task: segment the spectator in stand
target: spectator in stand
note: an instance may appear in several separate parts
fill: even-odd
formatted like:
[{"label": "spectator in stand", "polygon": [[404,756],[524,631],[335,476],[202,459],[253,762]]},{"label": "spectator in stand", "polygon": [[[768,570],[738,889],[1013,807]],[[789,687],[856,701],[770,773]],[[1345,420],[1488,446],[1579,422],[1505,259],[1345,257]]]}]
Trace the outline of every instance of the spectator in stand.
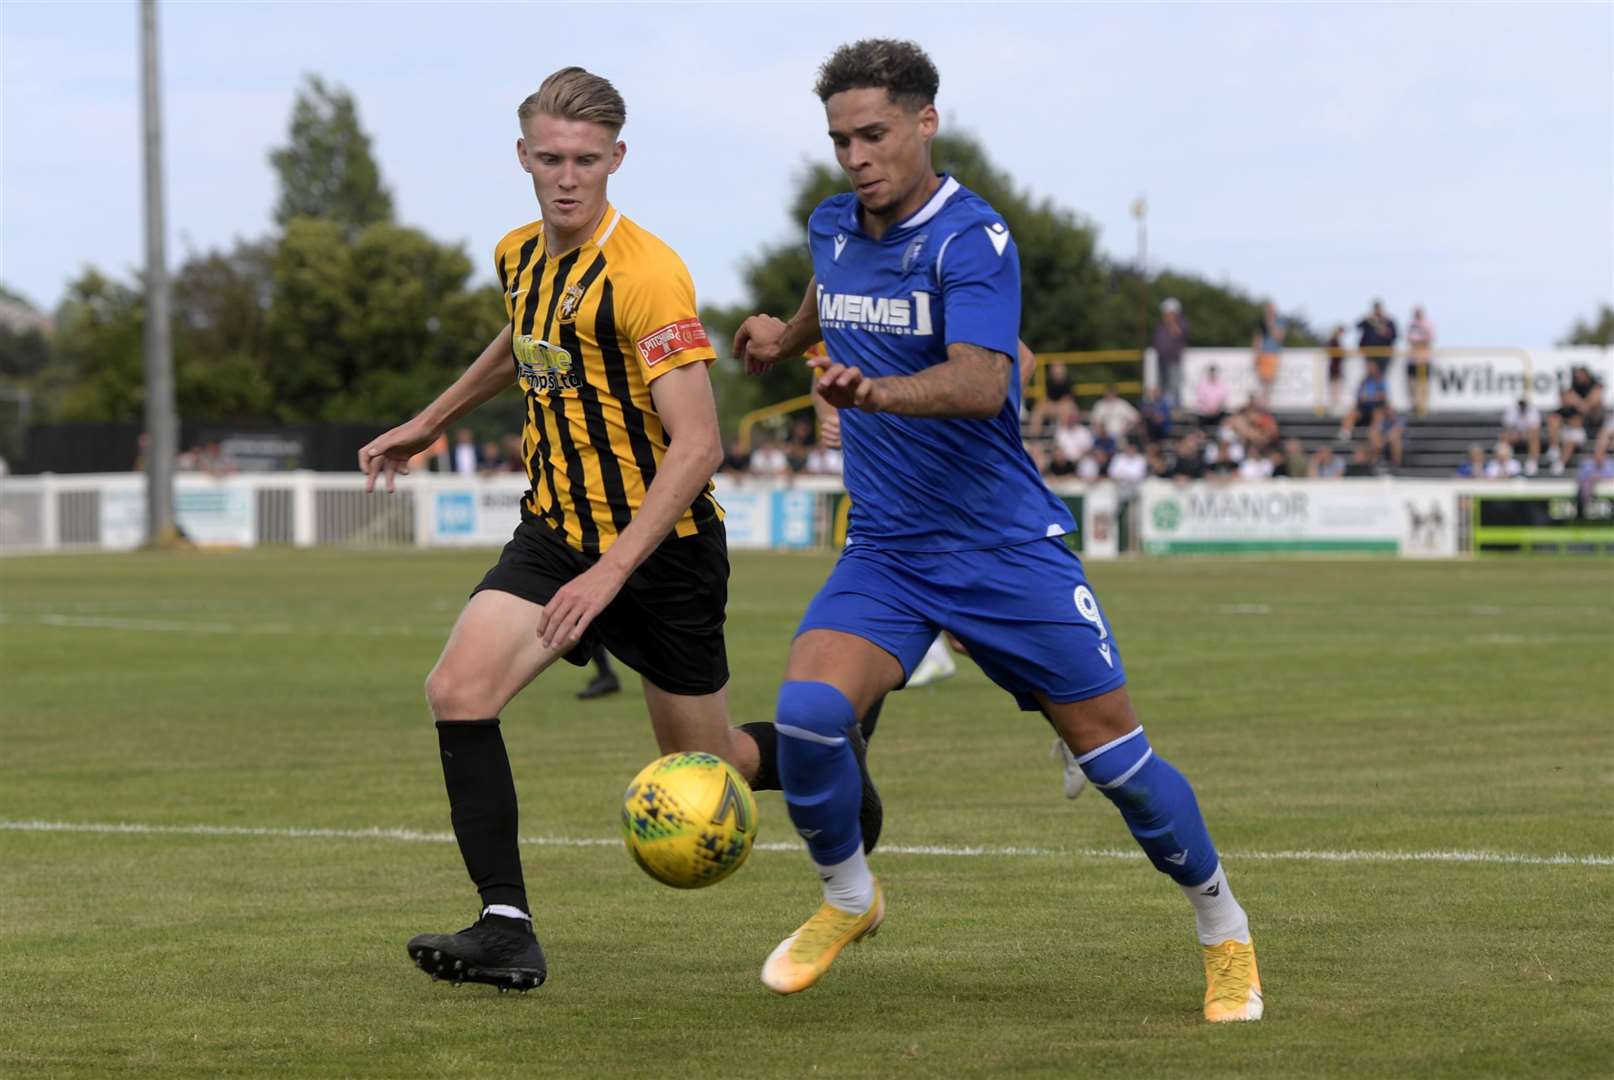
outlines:
[{"label": "spectator in stand", "polygon": [[1343,476],[1346,470],[1346,463],[1337,457],[1331,447],[1322,446],[1313,454],[1306,474],[1313,478],[1331,479]]},{"label": "spectator in stand", "polygon": [[744,440],[737,435],[730,441],[726,450],[722,470],[730,472],[742,473],[749,472],[751,453],[746,447]]},{"label": "spectator in stand", "polygon": [[1153,346],[1157,361],[1157,386],[1172,403],[1182,401],[1182,361],[1189,329],[1179,301],[1174,298],[1168,298],[1161,302],[1161,318],[1154,331]]},{"label": "spectator in stand", "polygon": [[1069,456],[1061,445],[1056,440],[1049,455],[1049,459],[1043,471],[1051,477],[1072,477],[1076,475],[1078,466],[1077,460]]},{"label": "spectator in stand", "polygon": [[1220,381],[1218,369],[1215,365],[1210,365],[1194,389],[1194,411],[1203,430],[1212,431],[1219,427],[1226,414],[1228,386]]},{"label": "spectator in stand", "polygon": [[1309,475],[1309,462],[1303,444],[1300,439],[1292,437],[1286,440],[1281,451],[1275,451],[1277,458],[1274,462],[1274,476],[1303,478]]},{"label": "spectator in stand", "polygon": [[1458,465],[1456,471],[1456,477],[1479,479],[1484,477],[1486,465],[1485,449],[1476,443],[1469,446],[1467,459]]},{"label": "spectator in stand", "polygon": [[789,458],[776,437],[770,433],[762,432],[756,438],[756,445],[749,456],[748,469],[751,476],[770,478],[788,477],[793,474]]},{"label": "spectator in stand", "polygon": [[1147,389],[1139,411],[1141,416],[1146,444],[1150,445],[1168,440],[1172,435],[1173,419],[1171,402],[1158,386]]},{"label": "spectator in stand", "polygon": [[480,456],[473,432],[468,428],[461,428],[455,434],[455,444],[451,455],[452,470],[456,475],[472,476],[477,473],[480,463]]},{"label": "spectator in stand", "polygon": [[1547,437],[1549,445],[1549,458],[1553,475],[1562,475],[1578,449],[1585,444],[1589,436],[1602,426],[1605,414],[1604,387],[1588,367],[1577,365],[1572,368],[1570,385],[1562,391],[1559,409],[1547,416]]},{"label": "spectator in stand", "polygon": [[1279,426],[1275,417],[1252,397],[1240,412],[1230,418],[1229,425],[1236,436],[1247,448],[1263,456],[1279,442]]},{"label": "spectator in stand", "polygon": [[1080,412],[1073,405],[1071,409],[1061,414],[1053,435],[1053,442],[1056,449],[1063,451],[1065,457],[1072,462],[1080,462],[1093,447],[1095,442],[1092,432],[1080,422]]},{"label": "spectator in stand", "polygon": [[500,473],[506,471],[506,464],[502,456],[498,442],[490,440],[483,443],[481,448],[479,470],[483,474]]},{"label": "spectator in stand", "polygon": [[1386,314],[1380,301],[1374,299],[1369,314],[1357,323],[1358,337],[1357,347],[1366,360],[1369,368],[1383,378],[1389,370],[1393,348],[1400,334],[1393,319]]},{"label": "spectator in stand", "polygon": [[1405,420],[1399,414],[1390,401],[1386,400],[1375,413],[1369,427],[1369,450],[1371,458],[1377,469],[1387,460],[1390,467],[1397,469],[1402,465],[1405,435]]},{"label": "spectator in stand", "polygon": [[1091,427],[1096,438],[1108,440],[1116,448],[1140,426],[1141,416],[1137,408],[1119,396],[1114,383],[1108,385],[1099,401],[1094,404],[1089,414]]},{"label": "spectator in stand", "polygon": [[1498,443],[1506,443],[1516,450],[1522,446],[1528,453],[1524,466],[1525,475],[1534,476],[1538,473],[1540,455],[1542,418],[1539,412],[1527,398],[1522,397],[1516,402],[1511,404],[1504,409],[1501,416],[1501,429],[1498,439]]},{"label": "spectator in stand", "polygon": [[[1610,457],[1610,439],[1600,437],[1590,455],[1582,463],[1577,474],[1577,512],[1579,517],[1585,518],[1587,505],[1595,493],[1598,483],[1614,479],[1614,458]],[[1614,427],[1605,428],[1604,434],[1614,431]]]},{"label": "spectator in stand", "polygon": [[1167,468],[1163,475],[1182,482],[1201,479],[1205,476],[1206,466],[1205,436],[1201,431],[1195,430],[1187,433],[1179,439],[1167,464]]},{"label": "spectator in stand", "polygon": [[501,441],[502,456],[505,464],[505,471],[513,473],[525,473],[522,437],[518,434],[506,434]]},{"label": "spectator in stand", "polygon": [[1341,443],[1350,443],[1356,423],[1363,422],[1371,426],[1378,412],[1389,402],[1388,383],[1383,371],[1370,365],[1358,386],[1356,402],[1343,419],[1336,439]]},{"label": "spectator in stand", "polygon": [[176,467],[181,471],[198,471],[205,472],[216,478],[222,478],[238,471],[238,466],[222,449],[218,441],[208,441],[201,446],[181,455],[176,462]]},{"label": "spectator in stand", "polygon": [[1030,433],[1034,437],[1041,437],[1049,418],[1057,421],[1066,414],[1077,410],[1077,405],[1074,395],[1074,389],[1068,368],[1064,363],[1056,361],[1047,365],[1044,386],[1045,393],[1032,410],[1029,420]]},{"label": "spectator in stand", "polygon": [[1236,474],[1243,455],[1236,443],[1224,439],[1212,445],[1208,450],[1207,473],[1212,478],[1228,478]]},{"label": "spectator in stand", "polygon": [[1149,443],[1144,450],[1148,466],[1148,475],[1156,477],[1164,477],[1170,474],[1171,465],[1169,445],[1163,442]]},{"label": "spectator in stand", "polygon": [[1254,328],[1252,339],[1252,361],[1258,389],[1255,397],[1264,405],[1269,404],[1280,366],[1286,326],[1278,314],[1274,303],[1268,299],[1263,305],[1262,312]]},{"label": "spectator in stand", "polygon": [[1427,317],[1422,306],[1415,306],[1407,328],[1407,338],[1409,361],[1408,379],[1410,391],[1416,412],[1420,416],[1428,411],[1428,385],[1435,335],[1435,329]]},{"label": "spectator in stand", "polygon": [[1485,467],[1484,476],[1489,479],[1502,479],[1518,477],[1523,473],[1520,463],[1514,458],[1511,445],[1503,443],[1496,446],[1493,459]]},{"label": "spectator in stand", "polygon": [[1344,325],[1336,325],[1328,338],[1325,349],[1327,360],[1327,410],[1330,415],[1340,415],[1344,392],[1344,364],[1347,350],[1343,340],[1346,332]]},{"label": "spectator in stand", "polygon": [[841,475],[843,471],[842,451],[837,447],[828,447],[820,444],[815,446],[808,452],[803,465],[802,472],[812,475]]},{"label": "spectator in stand", "polygon": [[792,421],[788,441],[784,448],[792,470],[798,473],[805,470],[807,460],[814,446],[815,440],[815,425],[813,420],[805,416],[801,416]]},{"label": "spectator in stand", "polygon": [[1101,446],[1095,445],[1077,464],[1077,476],[1084,481],[1091,482],[1096,480],[1103,476],[1107,467],[1110,455],[1106,449]]},{"label": "spectator in stand", "polygon": [[1149,463],[1139,449],[1136,443],[1129,439],[1121,442],[1115,455],[1109,460],[1106,475],[1117,484],[1123,497],[1129,497],[1149,474]]},{"label": "spectator in stand", "polygon": [[1343,475],[1347,477],[1366,477],[1375,475],[1375,467],[1367,446],[1358,446],[1353,452],[1349,460],[1345,465]]},{"label": "spectator in stand", "polygon": [[1266,479],[1272,477],[1274,473],[1274,464],[1270,456],[1260,453],[1249,453],[1239,464],[1236,475],[1241,479]]}]

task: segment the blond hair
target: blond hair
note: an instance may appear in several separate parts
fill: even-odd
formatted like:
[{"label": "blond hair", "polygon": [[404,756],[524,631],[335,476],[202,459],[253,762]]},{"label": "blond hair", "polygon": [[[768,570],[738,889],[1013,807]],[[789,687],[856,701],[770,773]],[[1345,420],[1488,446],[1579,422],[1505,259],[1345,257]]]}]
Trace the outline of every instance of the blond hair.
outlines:
[{"label": "blond hair", "polygon": [[545,79],[538,90],[526,98],[518,108],[518,117],[522,124],[533,115],[545,115],[567,120],[596,123],[619,132],[626,119],[625,104],[620,94],[609,81],[580,67],[570,66],[555,72]]}]

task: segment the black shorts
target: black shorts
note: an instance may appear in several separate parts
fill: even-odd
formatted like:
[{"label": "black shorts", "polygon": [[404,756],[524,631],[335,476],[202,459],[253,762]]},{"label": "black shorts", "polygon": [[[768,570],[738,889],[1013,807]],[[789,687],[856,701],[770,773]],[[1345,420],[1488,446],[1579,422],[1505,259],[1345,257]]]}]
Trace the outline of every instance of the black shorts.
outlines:
[{"label": "black shorts", "polygon": [[[601,612],[566,659],[577,666],[587,665],[599,644],[662,691],[681,695],[707,695],[724,688],[729,676],[723,630],[729,571],[725,535],[721,523],[715,523],[691,537],[668,536],[629,578],[612,603]],[[575,550],[545,524],[524,518],[498,560],[471,594],[489,589],[506,592],[536,604],[547,604],[562,586],[591,567],[598,559]]]}]

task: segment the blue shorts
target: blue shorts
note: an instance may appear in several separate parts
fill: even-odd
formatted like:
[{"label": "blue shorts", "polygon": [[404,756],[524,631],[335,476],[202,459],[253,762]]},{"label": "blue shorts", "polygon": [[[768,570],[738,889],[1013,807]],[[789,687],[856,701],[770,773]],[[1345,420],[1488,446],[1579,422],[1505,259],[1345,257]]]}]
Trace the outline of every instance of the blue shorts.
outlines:
[{"label": "blue shorts", "polygon": [[910,676],[940,629],[954,633],[992,681],[1015,696],[1022,709],[1037,712],[1036,691],[1059,703],[1090,699],[1123,686],[1126,680],[1114,639],[1077,557],[1058,536],[1004,548],[939,553],[883,551],[855,543],[847,548],[804,615],[796,634],[816,629],[836,630],[860,637],[891,653]]}]

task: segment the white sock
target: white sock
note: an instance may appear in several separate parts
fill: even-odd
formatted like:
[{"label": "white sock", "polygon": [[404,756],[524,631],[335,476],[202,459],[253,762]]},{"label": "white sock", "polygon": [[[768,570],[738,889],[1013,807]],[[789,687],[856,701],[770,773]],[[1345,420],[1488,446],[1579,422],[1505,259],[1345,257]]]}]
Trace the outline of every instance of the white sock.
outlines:
[{"label": "white sock", "polygon": [[512,905],[497,904],[486,906],[481,915],[493,915],[507,918],[524,920],[530,923],[532,919],[530,914]]},{"label": "white sock", "polygon": [[823,882],[825,901],[837,908],[852,914],[861,914],[867,911],[874,902],[875,886],[873,877],[869,870],[865,854],[860,847],[850,858],[831,866],[814,863]]},{"label": "white sock", "polygon": [[1198,939],[1202,945],[1216,945],[1229,940],[1237,940],[1248,945],[1250,937],[1247,915],[1234,897],[1220,862],[1209,879],[1196,886],[1179,886],[1195,910]]}]

